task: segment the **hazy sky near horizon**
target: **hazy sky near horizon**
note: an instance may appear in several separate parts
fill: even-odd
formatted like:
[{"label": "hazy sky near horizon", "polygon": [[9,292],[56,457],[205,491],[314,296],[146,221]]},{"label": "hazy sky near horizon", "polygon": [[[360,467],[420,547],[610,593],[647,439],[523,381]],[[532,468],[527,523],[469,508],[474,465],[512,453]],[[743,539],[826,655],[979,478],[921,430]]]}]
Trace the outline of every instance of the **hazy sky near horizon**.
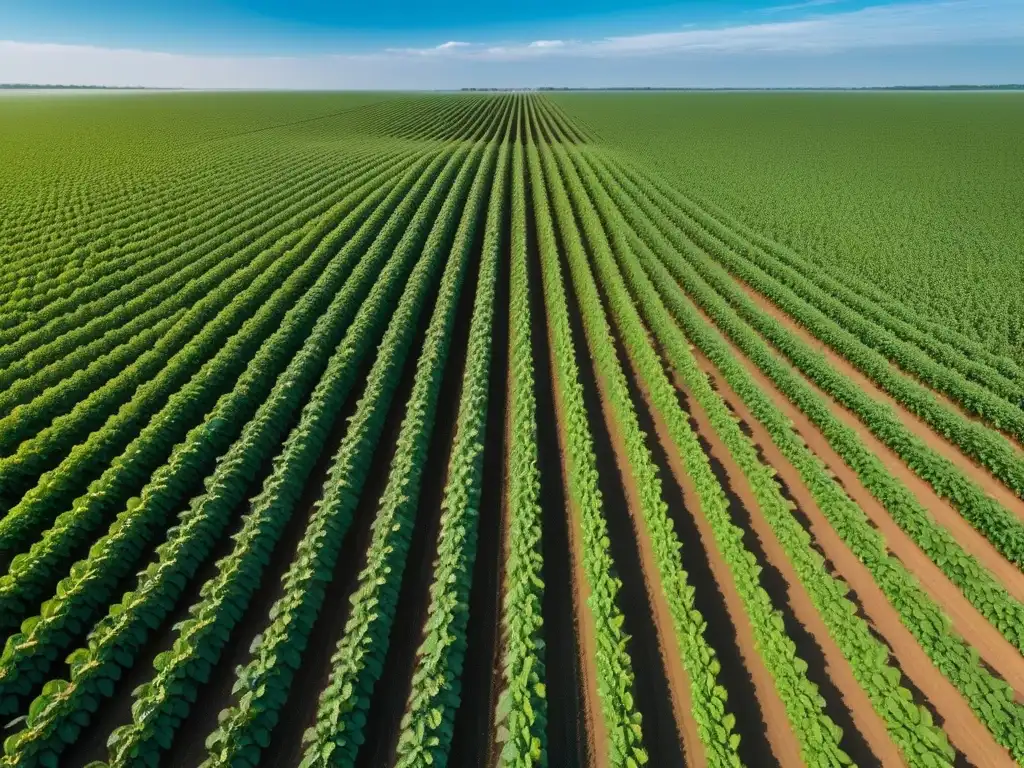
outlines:
[{"label": "hazy sky near horizon", "polygon": [[1024,82],[1024,0],[909,0],[888,3],[841,0],[687,2],[666,3],[653,0],[522,0],[513,4],[457,0],[431,4],[405,0],[341,3],[322,0],[160,0],[140,4],[137,0],[9,0],[0,5],[0,82],[207,88],[425,88],[566,86],[831,87],[913,84]]}]

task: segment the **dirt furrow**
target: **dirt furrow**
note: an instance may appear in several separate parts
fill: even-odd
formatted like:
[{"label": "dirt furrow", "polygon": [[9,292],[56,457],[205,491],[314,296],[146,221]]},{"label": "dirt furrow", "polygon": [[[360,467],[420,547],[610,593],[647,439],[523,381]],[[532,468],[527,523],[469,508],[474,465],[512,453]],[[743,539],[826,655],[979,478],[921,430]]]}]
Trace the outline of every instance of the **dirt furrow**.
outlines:
[{"label": "dirt furrow", "polygon": [[[683,382],[676,376],[676,384],[689,404],[689,411],[701,437],[710,447],[710,453],[723,466],[731,488],[749,514],[746,521],[760,542],[768,564],[779,572],[785,582],[786,597],[795,619],[809,634],[811,640],[817,647],[812,652],[822,655],[829,685],[834,687],[841,697],[853,725],[865,741],[856,752],[843,743],[844,750],[854,758],[858,765],[899,765],[902,761],[899,750],[889,738],[884,720],[875,711],[868,696],[858,683],[848,662],[826,626],[768,522],[760,512],[756,497],[747,479],[712,426],[705,410],[696,402]],[[850,736],[844,727],[844,740]]]},{"label": "dirt furrow", "polygon": [[902,423],[915,435],[924,441],[934,451],[951,462],[982,488],[984,492],[1018,517],[1024,521],[1024,501],[986,469],[965,455],[956,445],[934,430],[922,419],[911,412],[853,365],[815,337],[769,300],[741,281],[733,279],[735,283],[762,309],[802,341],[821,353],[833,368],[874,399],[889,405]]},{"label": "dirt furrow", "polygon": [[[667,682],[677,731],[682,735],[682,743],[686,766],[705,765],[706,759],[697,724],[692,714],[690,691],[691,680],[682,663],[670,608],[662,588],[654,549],[641,514],[642,504],[637,488],[632,479],[623,437],[608,404],[607,394],[599,379],[602,405],[618,468],[628,503],[628,509],[640,559],[643,578],[656,630],[658,647]],[[643,430],[644,422],[649,402],[632,369],[628,365],[625,369],[632,384],[631,389]],[[663,496],[669,504],[675,499],[663,489]],[[647,428],[648,441],[652,439],[653,430]],[[620,341],[615,339],[623,358]]]},{"label": "dirt furrow", "polygon": [[[830,446],[825,438],[810,421],[775,389],[771,381],[759,373],[755,375],[761,387],[796,426],[796,431],[818,457],[822,459],[852,500],[856,502],[884,537],[888,548],[918,579],[924,589],[943,609],[952,622],[954,630],[970,641],[984,661],[1018,692],[1024,692],[1024,658],[974,606],[917,545],[892,519],[884,508],[863,485],[855,473]],[[981,540],[986,546],[987,558],[977,557],[986,567],[991,563],[1002,565],[1014,586],[1019,589],[1024,575],[1004,559],[948,505],[929,505],[924,501],[931,514],[942,524],[946,523],[936,511],[942,509],[959,523],[952,532],[965,549],[972,551],[958,529],[965,527],[970,531],[970,542]],[[697,359],[721,392],[727,383],[706,358],[698,352]],[[785,462],[792,475],[785,480],[792,489],[809,497],[795,469]],[[764,451],[763,441],[771,439],[759,424],[755,426],[763,438],[758,441]],[[886,460],[887,468],[900,467],[909,473],[902,464],[889,464],[889,458],[895,463],[896,458],[881,454]],[[741,353],[734,348],[734,353],[739,358]],[[748,364],[748,371],[753,372],[754,367]]]},{"label": "dirt furrow", "polygon": [[[922,479],[906,466],[898,455],[870,432],[859,419],[807,378],[801,378],[825,400],[833,414],[855,432],[868,449],[883,460],[889,472],[907,488],[929,512],[936,522],[946,528],[963,548],[985,566],[1015,599],[1024,601],[1024,574],[963,518],[949,501],[939,496],[928,482]],[[916,545],[893,522],[884,508],[862,484],[856,474],[831,447],[827,440],[807,417],[776,389],[774,384],[753,365],[747,364],[747,368],[765,390],[777,392],[777,404],[795,424],[801,436],[831,469],[847,492],[884,532],[892,547],[898,546],[900,536],[916,549]],[[739,350],[727,338],[723,337],[741,362],[746,362]],[[707,323],[712,321],[698,308]]]},{"label": "dirt furrow", "polygon": [[[788,722],[784,705],[776,689],[772,678],[758,652],[752,626],[726,563],[716,548],[711,528],[701,514],[694,517],[709,556],[712,572],[724,595],[729,613],[737,632],[737,636],[745,666],[752,678],[774,757],[783,766],[798,765],[802,764],[799,744]],[[698,498],[696,490],[680,462],[672,460],[674,474],[682,489],[688,510],[698,509]]]},{"label": "dirt furrow", "polygon": [[[582,672],[584,695],[584,709],[587,738],[587,765],[591,768],[610,768],[607,749],[608,735],[602,714],[596,674],[597,648],[594,623],[587,604],[592,594],[583,568],[582,516],[578,506],[571,498],[566,487],[565,498],[565,511],[568,518],[568,539],[572,569],[572,591],[575,631],[578,639],[579,665]],[[561,451],[562,477],[568,477],[570,470],[569,458],[567,454],[567,440],[564,429],[565,419],[559,408],[558,417],[558,434]],[[552,379],[556,403],[561,400],[560,389],[557,381]]]},{"label": "dirt furrow", "polygon": [[594,625],[585,601],[590,595],[583,570],[579,542],[580,513],[567,494],[568,456],[564,453],[565,437],[561,425],[565,420],[557,405],[562,399],[555,375],[555,353],[550,338],[543,287],[543,279],[537,233],[531,172],[524,177],[527,233],[527,259],[532,355],[535,368],[538,465],[540,469],[539,501],[542,512],[542,540],[541,579],[544,585],[542,608],[545,649],[545,670],[548,702],[559,702],[558,706],[548,706],[547,740],[549,765],[570,768],[595,765],[608,740],[600,708],[596,683]]},{"label": "dirt furrow", "polygon": [[[957,632],[970,641],[984,661],[1019,693],[1024,692],[1024,657],[984,617],[905,532],[896,524],[882,505],[863,485],[857,475],[832,448],[816,426],[777,389],[772,381],[747,360],[739,349],[726,339],[734,355],[795,426],[798,433],[835,476],[851,499],[855,501],[885,538],[888,548],[918,579],[925,591],[942,606]],[[946,501],[938,497],[930,485],[913,474],[896,455],[869,432],[855,417],[805,378],[809,385],[825,398],[834,415],[856,431],[868,448],[885,461],[887,469],[910,489],[937,522],[947,528],[965,550],[977,558],[1017,600],[1024,594],[1024,575],[997,552],[990,542],[969,525]],[[727,382],[703,355],[695,349],[698,360],[721,392]],[[799,474],[786,481],[793,488],[803,490]]]},{"label": "dirt furrow", "polygon": [[[469,616],[466,628],[466,654],[464,658],[460,704],[455,716],[449,761],[451,765],[491,765],[494,751],[494,718],[498,696],[502,689],[501,608],[508,521],[506,483],[509,378],[509,270],[511,258],[510,209],[506,204],[503,221],[503,252],[499,255],[495,287],[484,455],[476,547],[468,609]],[[511,194],[506,190],[506,201]]]},{"label": "dirt furrow", "polygon": [[[974,765],[1010,765],[1013,761],[976,717],[954,686],[938,672],[909,630],[905,628],[868,569],[847,548],[818,507],[797,473],[771,441],[766,431],[752,416],[741,401],[705,358],[697,355],[701,365],[710,375],[728,404],[748,426],[767,459],[780,473],[810,524],[810,532],[822,550],[857,596],[867,618],[893,652],[903,673],[925,697],[937,715],[952,744]],[[733,346],[733,353],[778,405],[784,406],[785,397]],[[785,412],[796,420],[788,408]]]},{"label": "dirt furrow", "polygon": [[[573,283],[565,247],[559,249],[562,274],[566,277],[566,301],[579,374],[592,438],[600,491],[615,572],[621,583],[618,600],[624,621],[623,628],[629,639],[628,652],[633,659],[665,658],[663,636],[658,630],[656,612],[651,604],[652,585],[658,578],[645,572],[641,542],[636,531],[643,528],[638,491],[634,485],[619,424],[608,400],[607,383],[596,368],[588,344],[579,297]],[[655,765],[676,765],[684,761],[681,739],[674,713],[669,673],[664,664],[634,664],[633,695],[637,710],[642,716],[644,746]],[[659,619],[670,622],[670,616],[664,615]]]}]

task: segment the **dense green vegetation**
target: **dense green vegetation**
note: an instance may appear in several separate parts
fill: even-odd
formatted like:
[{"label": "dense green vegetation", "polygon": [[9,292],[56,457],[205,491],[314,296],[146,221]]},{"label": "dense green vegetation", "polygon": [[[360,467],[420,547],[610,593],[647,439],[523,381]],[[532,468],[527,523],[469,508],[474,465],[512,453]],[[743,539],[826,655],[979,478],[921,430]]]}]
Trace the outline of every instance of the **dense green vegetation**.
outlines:
[{"label": "dense green vegetation", "polygon": [[867,297],[883,296],[910,314],[960,332],[1024,365],[1024,321],[1018,308],[1019,280],[1024,270],[1021,178],[1024,170],[1016,128],[1024,118],[1024,101],[1018,93],[864,93],[743,93],[561,94],[549,96],[603,143],[633,151],[700,201],[730,213],[756,232],[794,250],[832,278],[867,282]]},{"label": "dense green vegetation", "polygon": [[94,94],[0,98],[0,705],[4,766],[671,766],[1001,765],[1024,760],[1024,343],[1008,277],[1020,270],[1019,161],[1007,142],[1021,105],[1013,94]]}]

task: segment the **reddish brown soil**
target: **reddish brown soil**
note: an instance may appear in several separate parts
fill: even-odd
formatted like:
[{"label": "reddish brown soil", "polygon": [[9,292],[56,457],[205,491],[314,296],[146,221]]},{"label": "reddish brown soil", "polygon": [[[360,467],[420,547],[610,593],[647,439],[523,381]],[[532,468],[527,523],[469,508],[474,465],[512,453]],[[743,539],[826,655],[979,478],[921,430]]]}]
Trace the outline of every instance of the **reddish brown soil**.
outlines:
[{"label": "reddish brown soil", "polygon": [[[820,511],[796,472],[770,441],[766,431],[753,419],[740,400],[716,374],[715,379],[724,398],[750,426],[755,439],[769,461],[780,473],[810,522],[812,535],[826,556],[836,566],[838,573],[856,593],[867,617],[892,650],[902,671],[931,703],[941,720],[951,743],[974,765],[1012,765],[1010,757],[979,721],[954,686],[937,671],[912,634],[902,625],[898,613],[890,605],[868,569],[850,552]],[[774,387],[734,346],[733,353],[777,404],[783,406],[786,401]],[[798,415],[784,408],[785,412],[796,421]],[[705,359],[705,370],[714,373]],[[819,437],[812,450],[825,440]],[[801,432],[806,438],[813,434]]]},{"label": "reddish brown soil", "polygon": [[676,384],[685,393],[691,406],[690,413],[698,424],[699,432],[710,445],[712,453],[724,466],[732,488],[750,514],[750,522],[771,564],[780,571],[787,584],[788,601],[797,619],[811,634],[823,653],[830,680],[839,689],[844,703],[851,715],[854,726],[865,739],[875,759],[885,766],[902,764],[902,758],[896,745],[890,740],[884,720],[873,708],[870,699],[858,683],[848,662],[832,637],[768,522],[759,512],[759,505],[749,482],[712,426],[705,410],[696,402],[683,382],[677,379]]},{"label": "reddish brown soil", "polygon": [[[587,763],[590,768],[610,768],[608,749],[609,737],[602,713],[597,681],[596,659],[597,655],[596,632],[591,610],[588,605],[591,591],[583,565],[582,514],[569,489],[567,480],[573,469],[568,449],[567,422],[563,407],[564,398],[556,372],[555,348],[548,326],[548,364],[550,385],[553,393],[553,406],[556,418],[565,509],[568,519],[568,539],[570,558],[572,565],[572,602],[575,618],[574,625],[579,654],[578,665],[582,673],[584,716],[588,746]],[[530,276],[539,279],[539,273]]]},{"label": "reddish brown soil", "polygon": [[[743,603],[733,581],[727,565],[715,548],[714,538],[709,524],[702,516],[698,516],[697,524],[707,544],[711,559],[712,569],[725,595],[729,611],[737,628],[737,634],[746,665],[751,674],[766,723],[768,736],[776,759],[784,766],[802,764],[799,744],[790,727],[784,705],[775,688],[773,678],[765,666],[757,650],[757,644]],[[683,478],[680,482],[690,509],[698,509],[698,497],[691,481]],[[680,465],[675,471],[684,471]],[[677,480],[682,476],[677,473]]]},{"label": "reddish brown soil", "polygon": [[[582,603],[578,585],[585,584],[573,558],[572,533],[577,519],[570,513],[565,497],[565,465],[560,443],[559,416],[555,401],[557,383],[554,379],[546,313],[535,217],[529,212],[526,216],[528,259],[527,287],[530,305],[530,344],[535,373],[538,466],[540,470],[539,502],[542,512],[541,579],[544,585],[542,601],[545,671],[548,704],[547,743],[549,765],[567,768],[580,768],[591,763],[590,754],[608,742],[595,742],[594,738],[606,738],[595,687],[587,683],[587,672],[595,657],[584,649],[584,630],[592,628],[589,609]],[[533,211],[533,192],[530,173],[525,173],[526,211]]]},{"label": "reddish brown soil", "polygon": [[[685,500],[669,455],[669,450],[674,450],[663,421],[653,412],[648,395],[640,385],[632,367],[626,367],[627,380],[641,430],[648,436],[647,445],[662,481],[661,496],[667,507],[667,514],[681,543],[680,562],[691,586],[695,587],[694,606],[706,622],[705,638],[714,650],[723,667],[718,682],[728,690],[728,708],[737,718],[737,733],[740,737],[739,754],[745,764],[765,766],[774,763],[764,717],[752,678],[746,666],[734,624],[721,588],[715,581],[705,543]],[[690,743],[683,742],[693,764],[702,764],[703,748],[698,732],[694,733],[695,723],[688,713],[693,710],[688,691],[678,686],[676,709],[685,718],[679,730]],[[671,634],[664,634],[667,643],[672,641]],[[669,618],[668,632],[674,629]],[[689,749],[689,744],[695,744],[697,749]]]},{"label": "reddish brown soil", "polygon": [[679,649],[679,639],[675,632],[670,608],[661,585],[661,580],[651,541],[643,519],[641,499],[630,469],[623,437],[607,399],[605,387],[601,385],[602,403],[606,423],[615,451],[619,472],[628,501],[630,514],[641,560],[643,577],[657,633],[660,656],[669,685],[676,726],[682,737],[686,765],[705,765],[706,760],[696,721],[693,717],[690,690],[691,681],[683,665]]},{"label": "reddish brown soil", "polygon": [[[652,605],[651,594],[658,591],[658,573],[646,571],[638,529],[643,527],[637,492],[619,426],[608,400],[608,383],[600,376],[589,350],[592,345],[585,328],[579,299],[570,278],[572,273],[563,247],[560,263],[567,285],[566,302],[575,351],[575,359],[583,388],[583,398],[592,437],[598,484],[614,571],[621,583],[617,600],[623,619],[623,630],[629,638],[628,653],[634,661],[632,693],[636,710],[642,717],[644,745],[652,763],[658,765],[680,765],[685,759],[672,690],[671,673],[664,663],[635,663],[638,659],[666,658],[666,635],[659,631],[656,607]],[[625,360],[625,352],[617,346],[619,361]],[[671,617],[666,614],[661,617],[671,629]],[[668,663],[681,670],[678,660]]]},{"label": "reddish brown soil", "polygon": [[[848,494],[860,507],[885,538],[889,550],[915,575],[926,592],[941,605],[958,633],[969,640],[987,664],[1019,693],[1024,691],[1024,657],[981,614],[916,544],[892,519],[884,508],[862,484],[856,474],[829,445],[827,440],[806,416],[790,403],[766,376],[744,358],[734,345],[733,353],[775,403],[795,425],[796,430],[816,455],[824,461]],[[834,414],[855,430],[869,448],[883,459],[889,472],[914,492],[936,521],[948,528],[962,546],[998,577],[1000,581],[1018,600],[1024,592],[1024,575],[1003,557],[946,502],[939,498],[929,484],[919,478],[847,411],[809,381],[804,380],[825,398]],[[703,355],[697,351],[698,360],[723,393],[726,382]],[[803,488],[795,469],[787,482],[792,488]]]},{"label": "reddish brown soil", "polygon": [[509,351],[508,273],[510,261],[510,244],[507,232],[509,213],[506,209],[504,250],[499,258],[493,309],[492,344],[482,473],[482,491],[479,501],[475,560],[469,597],[469,616],[466,629],[467,646],[463,666],[463,684],[454,723],[449,764],[491,766],[496,755],[494,717],[498,697],[503,689],[501,626],[504,567],[507,557],[507,457],[509,420],[508,393],[512,383],[508,369]]},{"label": "reddish brown soil", "polygon": [[[730,617],[737,630],[737,637],[746,668],[750,673],[767,729],[767,735],[775,758],[782,766],[801,765],[800,745],[789,725],[784,705],[775,687],[774,682],[758,652],[751,625],[742,600],[737,590],[728,566],[718,551],[710,525],[701,513],[693,514],[710,560],[712,572],[725,598]],[[663,424],[658,426],[659,439],[665,447],[674,476],[682,491],[688,510],[700,510],[699,496],[671,439],[664,430]]]},{"label": "reddish brown soil", "polygon": [[[910,490],[936,521],[950,532],[964,549],[982,563],[1016,599],[1024,601],[1024,574],[1012,563],[1006,560],[985,537],[970,525],[949,502],[938,495],[930,484],[913,473],[897,454],[876,437],[854,416],[805,377],[805,382],[828,402],[834,415],[857,433],[862,442],[877,456],[883,460],[888,471]],[[855,472],[848,467],[811,422],[779,392],[776,403],[797,426],[797,430],[807,442],[814,441],[813,450],[837,476],[846,491],[885,533],[891,547],[897,547],[898,537],[891,529],[910,541],[891,520],[882,506],[859,481]],[[746,365],[748,369],[763,386],[775,387],[768,378],[756,370],[756,366]],[[734,352],[739,359],[742,354],[733,346]]]},{"label": "reddish brown soil", "polygon": [[[581,640],[580,665],[584,673],[585,705],[585,718],[589,744],[588,765],[592,768],[610,768],[607,749],[608,735],[602,713],[598,689],[596,668],[597,646],[593,618],[587,603],[592,593],[583,566],[582,519],[580,509],[565,487],[565,504],[569,522],[569,536],[570,552],[573,570],[573,605],[575,612],[576,631]],[[552,384],[555,391],[555,400],[558,419],[558,432],[564,478],[571,472],[571,461],[567,451],[567,437],[565,433],[565,416],[561,407],[562,395],[557,380],[553,379]]]},{"label": "reddish brown soil", "polygon": [[823,354],[830,365],[874,399],[889,405],[906,428],[925,442],[931,449],[954,464],[991,497],[1016,515],[1019,519],[1024,520],[1024,501],[985,468],[963,454],[959,448],[933,429],[922,419],[912,413],[851,364],[811,334],[769,300],[737,279],[736,284],[762,309],[802,341]]},{"label": "reddish brown soil", "polygon": [[[1018,453],[1019,457],[1024,461],[1024,446],[1018,438],[988,423],[980,417],[967,411],[963,406],[913,373],[904,370],[894,362],[890,361],[890,367],[901,375],[912,380],[929,391],[941,404],[956,412],[964,418],[1001,434],[1014,448]],[[823,343],[815,339],[817,348],[827,347]],[[749,285],[742,286],[749,294],[753,290]],[[766,298],[758,295],[758,299]]]}]

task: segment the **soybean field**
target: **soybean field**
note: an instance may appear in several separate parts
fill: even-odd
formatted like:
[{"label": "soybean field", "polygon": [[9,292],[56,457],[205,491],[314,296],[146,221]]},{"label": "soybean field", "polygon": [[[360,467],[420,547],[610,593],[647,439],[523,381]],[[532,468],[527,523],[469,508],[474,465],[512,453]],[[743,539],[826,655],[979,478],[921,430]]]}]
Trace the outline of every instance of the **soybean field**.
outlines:
[{"label": "soybean field", "polygon": [[[1010,146],[1022,104],[1013,94],[553,94],[521,93],[154,93],[0,97],[0,717],[4,766],[179,766],[671,768],[677,766],[1009,766],[1024,762],[1024,319],[1021,307],[1023,157]],[[981,108],[956,126],[989,139],[960,156],[937,118]]]}]

